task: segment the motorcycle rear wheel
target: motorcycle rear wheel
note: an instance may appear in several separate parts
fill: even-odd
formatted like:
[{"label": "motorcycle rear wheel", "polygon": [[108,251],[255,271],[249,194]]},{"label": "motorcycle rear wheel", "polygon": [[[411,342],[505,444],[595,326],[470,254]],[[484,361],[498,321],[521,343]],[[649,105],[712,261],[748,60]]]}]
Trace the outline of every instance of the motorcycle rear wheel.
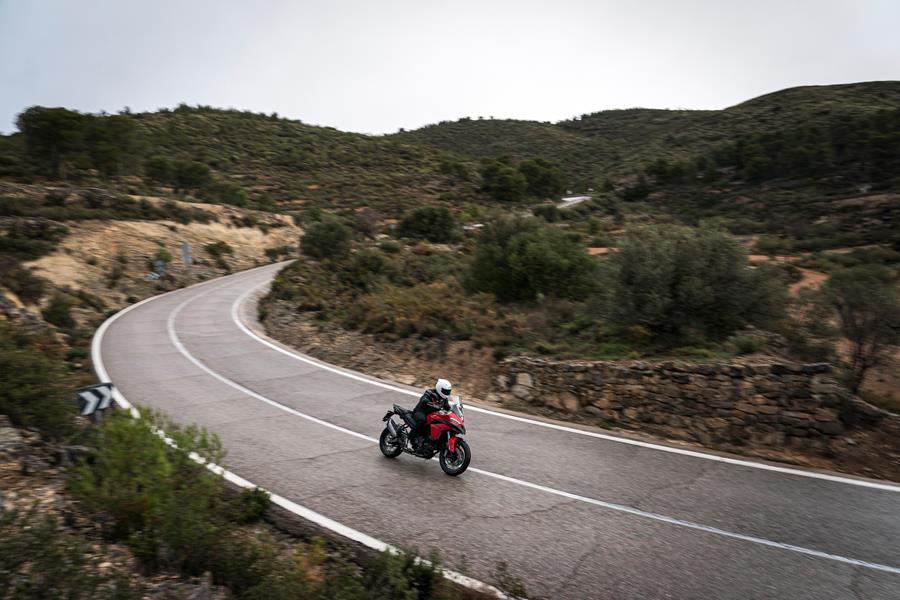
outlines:
[{"label": "motorcycle rear wheel", "polygon": [[399,442],[395,436],[391,434],[388,428],[385,428],[381,434],[379,441],[379,446],[380,450],[385,457],[391,458],[395,458],[402,453],[402,448]]},{"label": "motorcycle rear wheel", "polygon": [[457,476],[463,473],[468,467],[471,460],[471,451],[466,441],[458,438],[455,447],[455,452],[451,453],[448,448],[441,449],[439,460],[442,470],[448,475],[453,476]]}]

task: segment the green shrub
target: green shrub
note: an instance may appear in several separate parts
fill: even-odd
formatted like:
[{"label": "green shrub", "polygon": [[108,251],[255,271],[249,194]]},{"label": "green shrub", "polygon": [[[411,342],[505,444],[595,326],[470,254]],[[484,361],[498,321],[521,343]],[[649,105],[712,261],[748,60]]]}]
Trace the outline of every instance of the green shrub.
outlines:
[{"label": "green shrub", "polygon": [[458,239],[458,230],[452,213],[445,207],[426,207],[418,208],[404,216],[396,230],[398,237],[421,239],[436,243],[447,243]]},{"label": "green shrub", "polygon": [[445,283],[437,282],[406,287],[387,285],[379,287],[377,291],[362,296],[349,308],[344,324],[348,327],[362,330],[367,333],[392,334],[402,338],[417,334],[426,337],[467,338],[474,332],[486,332],[503,325],[490,296],[480,294],[466,295],[459,290],[449,288]]},{"label": "green shrub", "polygon": [[74,430],[75,405],[68,383],[68,373],[65,363],[60,359],[28,346],[28,339],[16,339],[5,325],[0,325],[0,385],[5,392],[0,396],[0,413],[8,415],[15,425],[35,427],[46,437],[54,439],[65,437]]},{"label": "green shrub", "polygon": [[382,253],[374,250],[365,249],[356,253],[339,272],[339,277],[345,284],[362,290],[369,291],[373,289],[380,283],[385,282],[397,276],[397,269]]},{"label": "green shrub", "polygon": [[617,252],[608,259],[606,313],[612,322],[621,326],[643,325],[658,338],[674,344],[693,344],[700,340],[721,338],[747,324],[770,325],[785,315],[786,289],[778,269],[764,267],[752,269],[747,266],[745,254],[736,239],[724,232],[707,229],[692,230],[680,227],[649,227],[638,230],[634,228],[626,234]]},{"label": "green shrub", "polygon": [[71,307],[76,303],[75,299],[67,294],[61,293],[56,293],[51,297],[47,306],[42,312],[44,319],[48,322],[62,329],[71,329],[76,325],[71,315]]},{"label": "green shrub", "polygon": [[86,540],[64,529],[53,514],[39,514],[36,507],[26,512],[14,510],[0,513],[0,597],[9,600],[40,600],[46,598],[65,598],[69,600],[92,600],[96,599],[135,600],[141,597],[140,589],[133,589],[125,573],[98,574],[98,559],[89,558],[89,545]]},{"label": "green shrub", "polygon": [[395,241],[391,240],[384,240],[379,242],[378,246],[380,250],[388,254],[399,254],[402,250],[402,245]]},{"label": "green shrub", "polygon": [[198,197],[209,202],[227,204],[242,207],[248,206],[248,194],[241,186],[227,181],[214,181],[201,190]]},{"label": "green shrub", "polygon": [[116,262],[105,275],[108,289],[114,288],[125,273],[125,264],[121,262]]},{"label": "green shrub", "polygon": [[231,255],[235,252],[228,243],[221,240],[204,245],[204,250],[213,257],[221,257],[227,254]]},{"label": "green shrub", "polygon": [[482,190],[489,194],[493,199],[504,202],[511,202],[518,201],[524,198],[528,187],[528,182],[525,176],[520,171],[509,165],[496,161],[490,161],[481,169],[482,183]]},{"label": "green shrub", "polygon": [[783,238],[763,235],[758,238],[754,245],[754,249],[758,254],[773,255],[786,254],[791,252],[793,248],[791,241]]},{"label": "green shrub", "polygon": [[561,219],[560,209],[555,204],[542,204],[533,208],[532,213],[533,211],[534,216],[539,217],[550,223],[555,223]]},{"label": "green shrub", "polygon": [[[218,541],[225,529],[227,509],[224,503],[221,478],[194,462],[188,455],[192,452],[209,461],[221,463],[224,453],[218,438],[197,427],[179,428],[155,415],[146,412],[140,421],[123,412],[109,415],[95,432],[92,442],[96,449],[94,461],[78,466],[69,482],[71,489],[89,511],[111,515],[106,534],[114,539],[127,541],[135,553],[149,569],[165,564],[173,566],[189,574],[199,574],[210,568]],[[174,440],[177,449],[169,448],[152,427],[160,427]]]},{"label": "green shrub", "polygon": [[492,292],[501,302],[536,300],[540,295],[577,299],[583,299],[589,294],[594,284],[596,265],[587,255],[585,246],[562,231],[533,220],[526,221],[506,220],[488,224],[480,236],[466,282],[470,290]]},{"label": "green shrub", "polygon": [[287,256],[289,256],[294,253],[295,249],[293,247],[286,245],[268,248],[263,252],[270,261],[274,262]]},{"label": "green shrub", "polygon": [[730,344],[732,347],[735,354],[740,355],[745,355],[757,353],[765,347],[766,343],[764,339],[758,336],[750,335],[737,335],[730,340]]},{"label": "green shrub", "polygon": [[522,161],[518,166],[519,171],[523,174],[526,180],[526,190],[529,196],[543,199],[556,198],[565,192],[566,186],[565,177],[559,168],[539,158]]},{"label": "green shrub", "polygon": [[349,255],[352,239],[352,231],[335,218],[331,217],[310,225],[301,239],[301,250],[306,255],[316,259],[341,259]]}]

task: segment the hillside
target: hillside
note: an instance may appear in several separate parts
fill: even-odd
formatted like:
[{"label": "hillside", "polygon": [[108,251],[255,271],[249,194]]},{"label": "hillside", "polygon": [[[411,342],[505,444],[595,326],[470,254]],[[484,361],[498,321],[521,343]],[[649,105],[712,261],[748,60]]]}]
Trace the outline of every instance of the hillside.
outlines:
[{"label": "hillside", "polygon": [[20,133],[0,138],[0,176],[26,182],[47,179],[80,182],[100,181],[130,193],[192,195],[208,201],[286,212],[317,207],[342,210],[366,205],[395,217],[406,208],[433,201],[460,204],[474,196],[475,163],[446,153],[394,140],[344,132],[262,114],[182,105],[174,110],[120,115],[86,115],[60,108],[31,107],[20,116]]},{"label": "hillside", "polygon": [[900,82],[888,81],[828,86],[813,86],[792,88],[764,95],[723,110],[715,111],[646,109],[642,108],[601,111],[554,124],[512,120],[466,119],[432,125],[393,136],[398,140],[475,156],[538,156],[557,162],[570,177],[572,186],[590,186],[605,178],[628,176],[655,159],[683,160],[709,151],[719,144],[749,133],[761,134],[795,126],[822,124],[837,118],[854,117],[900,108]]}]

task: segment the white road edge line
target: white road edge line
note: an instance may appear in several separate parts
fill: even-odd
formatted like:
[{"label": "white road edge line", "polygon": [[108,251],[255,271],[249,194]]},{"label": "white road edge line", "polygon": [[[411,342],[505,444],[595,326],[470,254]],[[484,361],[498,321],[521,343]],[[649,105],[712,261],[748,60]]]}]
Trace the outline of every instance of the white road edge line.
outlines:
[{"label": "white road edge line", "polygon": [[[376,551],[400,552],[397,548],[382,541],[327,517],[266,489],[273,503],[315,524]],[[110,378],[102,359],[102,340],[112,323],[132,310],[150,301],[158,299],[178,291],[211,283],[218,280],[211,280],[180,289],[147,298],[118,312],[102,323],[92,338],[91,355],[95,373],[101,382],[109,382]],[[446,579],[458,585],[484,593],[490,594],[502,599],[508,599],[507,595],[493,586],[449,569],[441,567],[441,572]],[[227,469],[206,461],[195,453],[190,454],[191,459],[220,475],[227,481],[246,489],[263,488]],[[140,418],[140,413],[117,388],[113,387],[113,396],[116,403],[126,410],[135,418]],[[351,433],[370,441],[378,442],[367,436],[339,428],[346,433]],[[174,445],[174,441],[159,432],[168,444]],[[327,425],[326,421],[310,418],[320,424]],[[417,558],[422,564],[430,564],[426,559]],[[287,408],[279,405],[283,409]]]},{"label": "white road edge line", "polygon": [[[613,503],[607,502],[476,468],[468,468],[471,472],[532,489],[570,499],[652,520],[720,536],[851,565],[900,575],[900,568],[827,553],[821,551],[725,530]],[[374,443],[379,443],[376,439],[308,415],[270,399],[214,371],[191,354],[184,346],[175,331],[174,324],[178,314],[185,306],[209,293],[205,292],[187,299],[171,312],[167,320],[167,331],[172,342],[178,351],[197,367],[219,381],[260,401],[310,421]],[[232,317],[236,316],[234,311],[246,294],[242,294],[232,305]]]},{"label": "white road edge line", "polygon": [[[805,470],[734,458],[668,446],[584,430],[508,414],[467,404],[466,410],[560,431],[686,456],[768,471],[893,492],[900,492],[900,485],[847,477],[814,471]],[[251,330],[244,324],[239,315],[240,307],[252,293],[269,284],[268,280],[248,290],[239,297],[232,306],[232,320],[244,333],[261,343],[291,358],[349,378],[403,394],[418,397],[419,393],[352,373],[288,350]]]}]

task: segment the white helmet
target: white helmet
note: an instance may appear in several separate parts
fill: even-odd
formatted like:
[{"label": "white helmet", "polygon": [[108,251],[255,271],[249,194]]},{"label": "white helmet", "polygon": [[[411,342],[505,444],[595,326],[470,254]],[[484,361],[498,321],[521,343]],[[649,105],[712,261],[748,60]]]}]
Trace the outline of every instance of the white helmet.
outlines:
[{"label": "white helmet", "polygon": [[451,383],[445,379],[438,379],[435,385],[435,390],[439,397],[444,400],[449,400],[452,389]]}]

